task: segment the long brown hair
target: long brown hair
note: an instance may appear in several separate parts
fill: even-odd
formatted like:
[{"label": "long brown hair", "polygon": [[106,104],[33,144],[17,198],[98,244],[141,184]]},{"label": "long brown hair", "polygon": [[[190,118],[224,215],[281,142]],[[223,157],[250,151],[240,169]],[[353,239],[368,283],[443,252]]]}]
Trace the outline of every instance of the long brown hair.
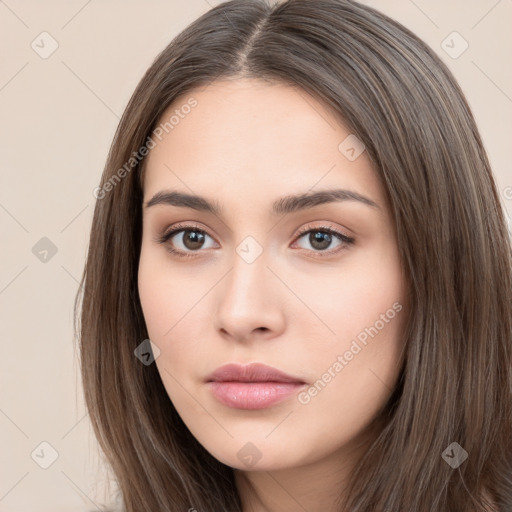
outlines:
[{"label": "long brown hair", "polygon": [[[218,79],[249,77],[293,85],[321,100],[361,139],[389,198],[397,232],[400,256],[409,287],[410,313],[405,331],[406,355],[398,386],[378,421],[381,426],[372,444],[353,472],[349,488],[340,492],[340,510],[353,512],[386,511],[450,512],[512,509],[512,249],[506,223],[489,162],[467,101],[449,70],[428,46],[403,26],[371,8],[348,0],[289,0],[270,6],[263,1],[233,0],[213,8],[185,29],[159,54],[138,85],[119,123],[99,186],[86,264],[75,306],[85,398],[94,431],[119,484],[125,511],[242,511],[232,469],[211,456],[191,434],[178,415],[163,386],[155,364],[144,366],[134,355],[135,348],[148,337],[138,295],[137,277],[142,227],[142,147],[146,145],[164,110],[178,97]],[[469,455],[456,469],[443,460],[442,453],[456,441]]]}]

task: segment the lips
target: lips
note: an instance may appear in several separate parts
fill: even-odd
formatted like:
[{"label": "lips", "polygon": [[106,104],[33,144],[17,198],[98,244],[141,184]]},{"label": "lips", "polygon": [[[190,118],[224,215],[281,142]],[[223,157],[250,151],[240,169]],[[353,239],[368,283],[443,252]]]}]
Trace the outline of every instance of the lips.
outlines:
[{"label": "lips", "polygon": [[232,408],[250,410],[267,408],[285,400],[298,391],[305,385],[304,381],[298,377],[292,376],[274,368],[258,363],[246,365],[230,364],[222,366],[216,370],[206,379],[206,383],[215,398],[222,404]]},{"label": "lips", "polygon": [[252,363],[247,365],[231,364],[224,365],[220,367],[207,377],[207,382],[260,382],[272,382],[305,384],[302,379],[287,374],[275,368],[259,363]]}]

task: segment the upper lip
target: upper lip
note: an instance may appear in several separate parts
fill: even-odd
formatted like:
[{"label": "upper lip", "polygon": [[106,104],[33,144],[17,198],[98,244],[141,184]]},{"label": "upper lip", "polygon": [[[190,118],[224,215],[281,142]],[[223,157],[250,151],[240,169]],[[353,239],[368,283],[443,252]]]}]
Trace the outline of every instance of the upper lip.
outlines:
[{"label": "upper lip", "polygon": [[289,375],[275,368],[259,363],[252,363],[244,365],[233,363],[221,366],[207,377],[207,382],[224,382],[228,381],[245,382],[275,382],[298,383],[305,384],[303,380],[297,377]]}]

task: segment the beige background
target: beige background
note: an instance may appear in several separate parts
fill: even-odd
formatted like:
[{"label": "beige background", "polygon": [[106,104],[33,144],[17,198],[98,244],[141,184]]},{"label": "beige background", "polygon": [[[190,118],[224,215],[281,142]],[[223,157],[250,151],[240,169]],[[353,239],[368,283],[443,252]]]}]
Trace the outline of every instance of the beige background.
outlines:
[{"label": "beige background", "polygon": [[[84,262],[94,203],[92,192],[97,185],[118,120],[139,79],[158,52],[183,28],[218,2],[201,0],[179,1],[111,1],[107,0],[59,1],[9,1],[0,2],[1,66],[0,70],[1,148],[0,224],[2,245],[0,279],[1,342],[0,431],[1,456],[0,485],[0,511],[77,511],[96,510],[109,501],[100,471],[102,464],[83,403],[72,324],[72,305]],[[511,34],[512,0],[461,0],[365,0],[367,4],[378,8],[406,25],[431,45],[455,73],[472,107],[484,139],[506,209],[512,213],[512,174],[510,167],[512,112]],[[448,55],[440,44],[455,30],[470,46],[457,59]],[[58,252],[43,263],[31,250],[44,236],[51,240]],[[38,36],[45,30],[59,45],[56,51],[45,60],[31,47],[32,41],[39,52],[51,50],[50,36]],[[40,442],[48,442],[56,451],[56,460],[46,470],[38,465],[51,462],[52,450]],[[453,46],[452,53],[462,48],[463,41],[455,35]]]}]

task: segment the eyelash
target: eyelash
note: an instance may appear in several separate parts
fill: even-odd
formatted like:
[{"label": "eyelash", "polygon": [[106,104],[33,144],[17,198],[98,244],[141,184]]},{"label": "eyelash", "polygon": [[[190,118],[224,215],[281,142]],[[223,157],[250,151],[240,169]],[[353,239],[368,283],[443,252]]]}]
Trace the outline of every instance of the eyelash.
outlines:
[{"label": "eyelash", "polygon": [[[318,226],[313,228],[306,226],[300,229],[295,239],[296,241],[306,234],[312,232],[320,232],[334,236],[340,240],[345,246],[354,244],[355,239],[337,231],[330,227],[326,226]],[[183,231],[193,231],[210,236],[207,232],[196,225],[178,224],[170,231],[165,232],[154,240],[160,244],[165,244],[176,234]],[[185,252],[179,250],[173,249],[170,245],[166,245],[166,250],[177,257],[184,258],[195,258],[201,250]],[[334,255],[343,250],[346,247],[341,246],[337,249],[329,251],[312,251],[320,258]]]}]

